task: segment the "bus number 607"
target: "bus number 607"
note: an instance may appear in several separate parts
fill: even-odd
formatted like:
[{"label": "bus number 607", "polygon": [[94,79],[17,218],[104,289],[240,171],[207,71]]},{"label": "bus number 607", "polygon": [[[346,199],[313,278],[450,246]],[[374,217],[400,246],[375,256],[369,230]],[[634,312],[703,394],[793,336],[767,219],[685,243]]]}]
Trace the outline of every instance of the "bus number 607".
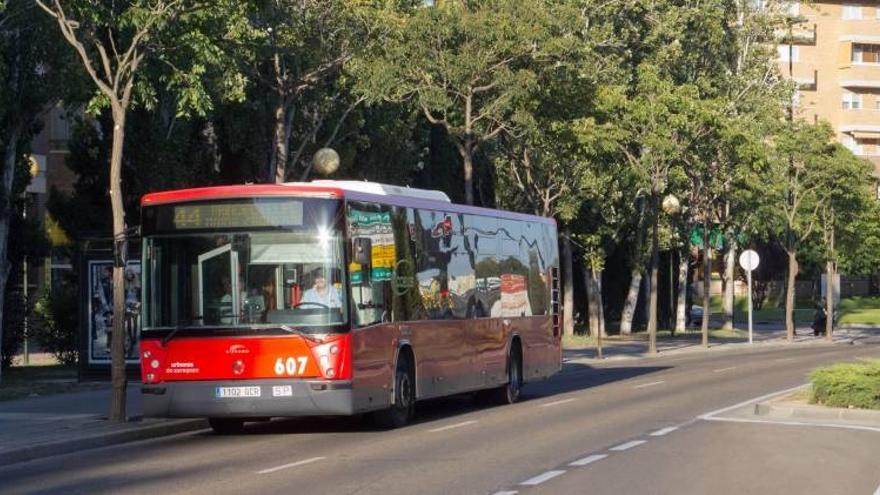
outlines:
[{"label": "bus number 607", "polygon": [[308,358],[304,356],[300,357],[277,358],[274,368],[276,375],[282,375],[295,376],[304,374]]}]

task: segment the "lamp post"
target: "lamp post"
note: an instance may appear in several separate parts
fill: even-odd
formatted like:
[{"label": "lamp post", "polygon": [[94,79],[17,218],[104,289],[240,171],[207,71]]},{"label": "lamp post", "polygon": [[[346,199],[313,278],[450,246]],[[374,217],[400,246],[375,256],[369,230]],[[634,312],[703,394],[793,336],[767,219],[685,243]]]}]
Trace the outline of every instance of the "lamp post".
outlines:
[{"label": "lamp post", "polygon": [[[669,312],[671,325],[669,325],[674,336],[674,319],[672,319],[674,302],[674,285],[673,268],[674,254],[672,249],[670,246],[669,263]],[[681,206],[680,202],[676,196],[670,193],[663,198],[661,205],[661,207],[665,213],[671,217],[677,214],[681,211]]]}]

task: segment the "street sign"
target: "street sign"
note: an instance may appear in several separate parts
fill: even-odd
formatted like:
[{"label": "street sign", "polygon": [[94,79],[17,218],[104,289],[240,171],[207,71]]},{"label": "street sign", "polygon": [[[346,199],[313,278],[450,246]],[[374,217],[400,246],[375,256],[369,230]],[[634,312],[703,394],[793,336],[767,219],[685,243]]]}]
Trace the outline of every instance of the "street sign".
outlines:
[{"label": "street sign", "polygon": [[749,344],[753,343],[752,306],[752,271],[758,267],[760,259],[758,255],[754,250],[749,249],[743,251],[740,256],[739,259],[740,266],[747,272],[748,294],[748,320]]},{"label": "street sign", "polygon": [[759,255],[753,250],[749,249],[742,252],[739,258],[739,262],[741,267],[746,271],[750,272],[757,268],[759,264],[760,260]]}]

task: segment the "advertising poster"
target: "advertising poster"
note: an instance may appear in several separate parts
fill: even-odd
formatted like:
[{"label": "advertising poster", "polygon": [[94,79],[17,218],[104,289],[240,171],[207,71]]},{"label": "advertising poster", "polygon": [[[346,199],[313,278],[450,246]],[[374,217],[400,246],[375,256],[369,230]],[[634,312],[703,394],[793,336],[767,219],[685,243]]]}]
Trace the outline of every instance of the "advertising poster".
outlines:
[{"label": "advertising poster", "polygon": [[[93,260],[88,263],[89,294],[88,321],[88,364],[110,364],[110,347],[112,342],[113,306],[113,283],[112,279],[113,265],[112,260]],[[141,279],[141,266],[139,261],[128,262],[125,271],[125,326],[124,347],[127,362],[137,363],[139,354]]]},{"label": "advertising poster", "polygon": [[391,280],[393,270],[396,259],[396,251],[390,213],[365,212],[351,209],[349,213],[349,219],[350,231],[352,238],[367,238],[371,240],[371,253],[372,267],[371,278],[375,281]]}]

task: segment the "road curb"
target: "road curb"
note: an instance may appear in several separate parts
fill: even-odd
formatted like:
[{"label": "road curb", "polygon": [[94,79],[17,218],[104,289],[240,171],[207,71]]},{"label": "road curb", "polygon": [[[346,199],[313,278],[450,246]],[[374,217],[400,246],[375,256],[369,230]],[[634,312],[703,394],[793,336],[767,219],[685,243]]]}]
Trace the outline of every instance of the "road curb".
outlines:
[{"label": "road curb", "polygon": [[21,462],[113,445],[166,436],[208,428],[208,422],[204,419],[184,419],[182,420],[166,420],[156,424],[146,425],[139,425],[117,431],[98,433],[91,435],[9,449],[0,449],[0,467]]},{"label": "road curb", "polygon": [[827,420],[838,420],[876,423],[880,427],[880,411],[859,409],[836,408],[814,405],[776,404],[769,402],[755,404],[755,415],[777,418]]}]

